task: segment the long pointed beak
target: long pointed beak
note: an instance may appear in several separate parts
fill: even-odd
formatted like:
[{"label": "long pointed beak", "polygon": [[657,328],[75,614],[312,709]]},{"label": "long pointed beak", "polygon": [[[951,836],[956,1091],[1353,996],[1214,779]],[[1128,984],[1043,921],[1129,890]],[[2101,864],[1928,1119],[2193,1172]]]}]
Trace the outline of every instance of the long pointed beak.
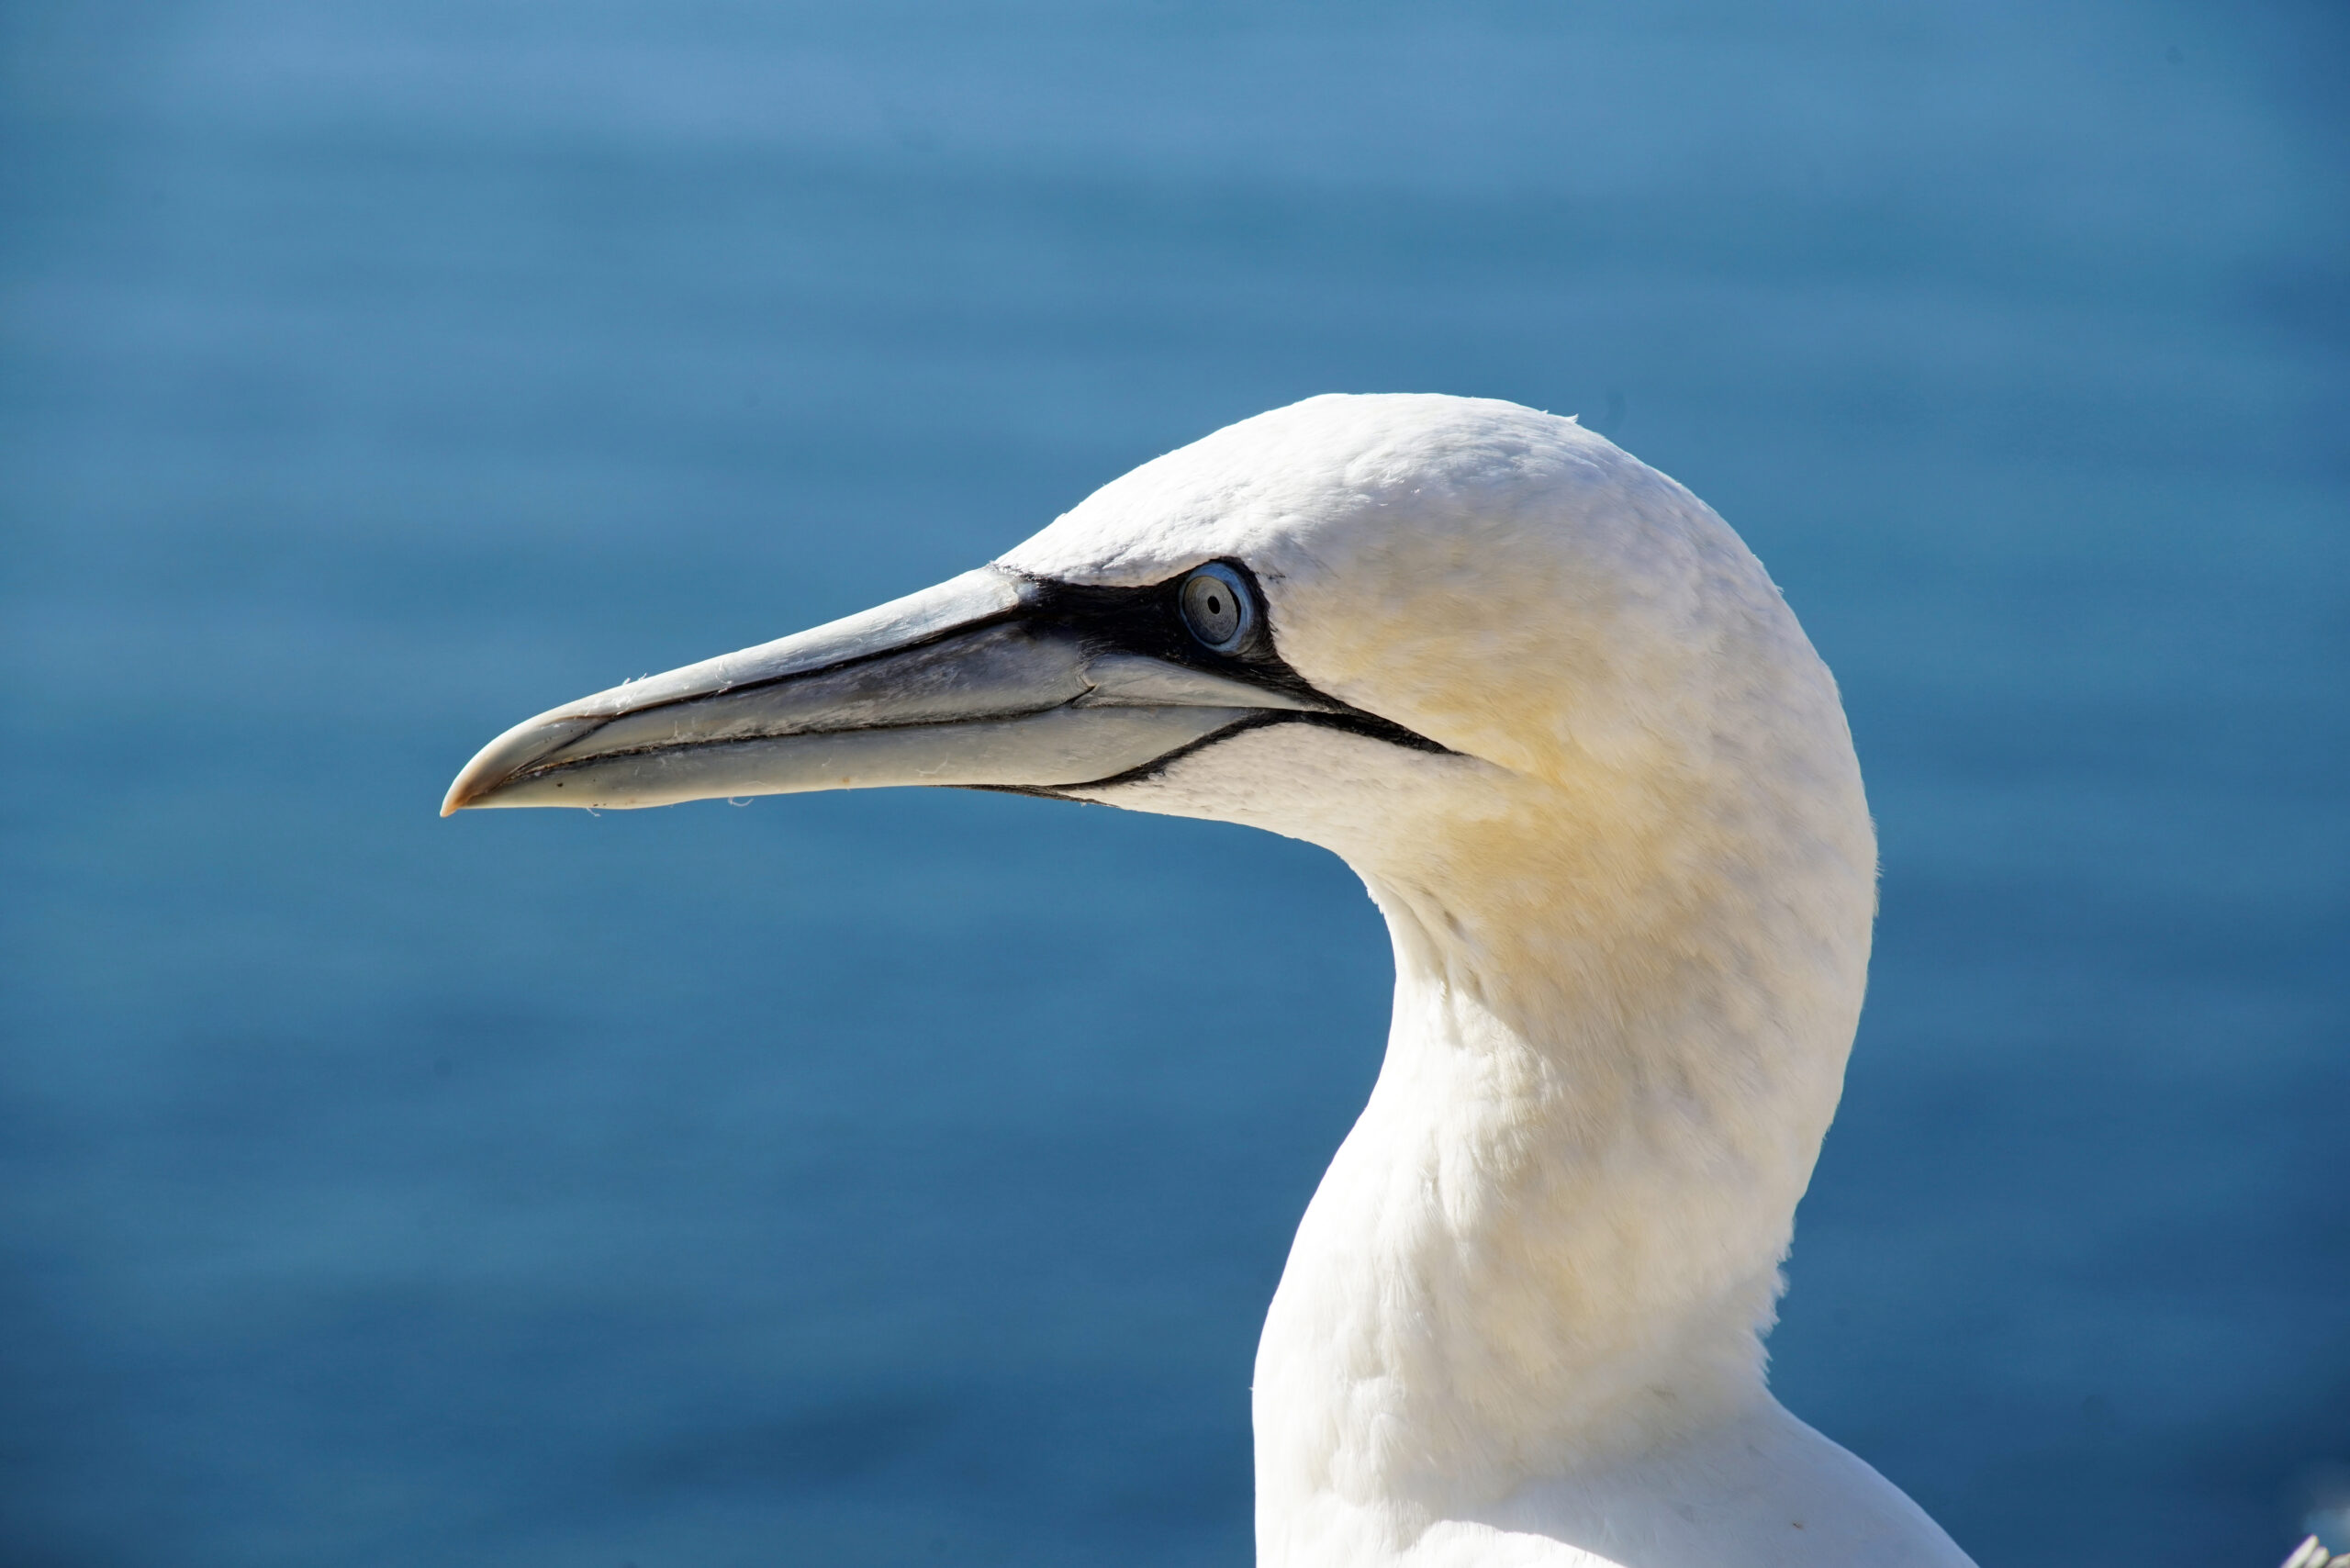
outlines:
[{"label": "long pointed beak", "polygon": [[471,807],[561,806],[632,808],[710,798],[903,785],[975,786],[1049,791],[1111,780],[1271,714],[1348,712],[1292,678],[1270,686],[1121,646],[1055,606],[1053,586],[989,566],[827,626],[602,691],[526,720],[484,746],[450,786],[442,814]]}]

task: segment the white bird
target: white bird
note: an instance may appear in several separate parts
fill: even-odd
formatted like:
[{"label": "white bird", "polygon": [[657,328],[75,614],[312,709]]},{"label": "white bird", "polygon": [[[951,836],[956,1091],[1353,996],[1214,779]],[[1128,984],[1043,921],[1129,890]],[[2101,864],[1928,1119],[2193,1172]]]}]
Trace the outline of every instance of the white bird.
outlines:
[{"label": "white bird", "polygon": [[1329,847],[1358,871],[1390,925],[1396,975],[1393,1028],[1378,1083],[1306,1210],[1262,1331],[1253,1384],[1259,1562],[1270,1567],[1964,1568],[1969,1560],[1910,1499],[1771,1397],[1763,1357],[1796,1209],[1837,1103],[1863,997],[1874,908],[1875,843],[1836,686],[1758,560],[1695,495],[1573,421],[1503,402],[1433,396],[1327,396],[1239,422],[1118,478],[991,565],[858,616],[558,707],[493,740],[456,778],[444,806],[646,806],[699,798],[906,784],[992,788],[1254,825]]}]

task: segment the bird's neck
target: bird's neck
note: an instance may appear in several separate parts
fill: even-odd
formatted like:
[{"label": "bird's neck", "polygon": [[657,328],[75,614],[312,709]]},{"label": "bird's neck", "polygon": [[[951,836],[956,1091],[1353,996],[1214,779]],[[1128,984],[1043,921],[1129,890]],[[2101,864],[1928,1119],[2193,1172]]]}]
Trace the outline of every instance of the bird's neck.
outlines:
[{"label": "bird's neck", "polygon": [[1796,920],[1757,920],[1752,894],[1685,883],[1657,895],[1628,928],[1618,898],[1599,913],[1505,890],[1468,901],[1435,879],[1368,878],[1393,933],[1398,970],[1393,1033],[1378,1084],[1308,1208],[1266,1324],[1255,1376],[1259,1533],[1273,1562],[1281,1538],[1326,1533],[1334,1511],[1402,1545],[1434,1519],[1492,1505],[1526,1482],[1594,1468],[1718,1426],[1763,1398],[1762,1336],[1772,1319],[1795,1211],[1839,1092],[1866,957],[1867,895],[1857,907],[1857,952]]}]

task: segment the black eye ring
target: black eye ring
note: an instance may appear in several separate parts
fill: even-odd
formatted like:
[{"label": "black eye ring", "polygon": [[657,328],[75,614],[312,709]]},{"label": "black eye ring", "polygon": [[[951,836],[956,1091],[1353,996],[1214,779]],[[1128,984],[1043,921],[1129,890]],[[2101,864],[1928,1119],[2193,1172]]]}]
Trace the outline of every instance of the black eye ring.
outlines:
[{"label": "black eye ring", "polygon": [[1255,632],[1259,617],[1252,592],[1241,574],[1221,562],[1207,562],[1184,579],[1178,592],[1178,608],[1188,630],[1203,646],[1216,653],[1230,654],[1241,648]]}]

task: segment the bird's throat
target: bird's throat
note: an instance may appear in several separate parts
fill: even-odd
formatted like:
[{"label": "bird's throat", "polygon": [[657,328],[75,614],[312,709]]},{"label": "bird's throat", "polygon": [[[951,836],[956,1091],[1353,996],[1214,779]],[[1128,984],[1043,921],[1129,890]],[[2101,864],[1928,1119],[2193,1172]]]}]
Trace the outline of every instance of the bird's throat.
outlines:
[{"label": "bird's throat", "polygon": [[1576,1473],[1719,1426],[1762,1398],[1762,1334],[1770,1325],[1793,1217],[1841,1082],[1852,1017],[1811,1019],[1786,963],[1704,927],[1631,943],[1585,930],[1569,908],[1552,919],[1449,904],[1407,881],[1371,881],[1394,934],[1398,983],[1389,1051],[1370,1102],[1332,1163],[1301,1226],[1260,1341],[1255,1382],[1259,1533],[1270,1562],[1283,1534],[1370,1528],[1398,1548],[1431,1520],[1489,1507],[1526,1482]]}]

